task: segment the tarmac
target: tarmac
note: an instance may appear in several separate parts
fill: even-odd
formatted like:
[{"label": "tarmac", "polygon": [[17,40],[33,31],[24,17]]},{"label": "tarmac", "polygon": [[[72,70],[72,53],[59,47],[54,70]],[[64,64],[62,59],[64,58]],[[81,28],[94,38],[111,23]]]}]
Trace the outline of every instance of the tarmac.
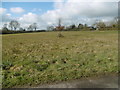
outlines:
[{"label": "tarmac", "polygon": [[49,84],[41,85],[33,87],[31,88],[118,88],[119,87],[118,82],[118,75],[106,75],[108,76],[96,77],[87,78],[75,80],[66,81],[58,83]]}]

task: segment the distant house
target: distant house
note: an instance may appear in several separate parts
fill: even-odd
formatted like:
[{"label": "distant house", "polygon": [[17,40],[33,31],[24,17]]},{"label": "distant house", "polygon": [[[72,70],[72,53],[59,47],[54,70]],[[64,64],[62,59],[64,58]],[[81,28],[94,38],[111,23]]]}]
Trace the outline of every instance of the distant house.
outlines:
[{"label": "distant house", "polygon": [[55,27],[55,31],[60,31],[64,30],[65,27],[61,25],[61,19],[59,19],[59,21],[58,26]]},{"label": "distant house", "polygon": [[65,27],[63,26],[59,26],[55,27],[56,32],[57,31],[61,31],[64,30]]},{"label": "distant house", "polygon": [[99,28],[91,26],[87,28],[91,29],[89,30],[97,30]]}]

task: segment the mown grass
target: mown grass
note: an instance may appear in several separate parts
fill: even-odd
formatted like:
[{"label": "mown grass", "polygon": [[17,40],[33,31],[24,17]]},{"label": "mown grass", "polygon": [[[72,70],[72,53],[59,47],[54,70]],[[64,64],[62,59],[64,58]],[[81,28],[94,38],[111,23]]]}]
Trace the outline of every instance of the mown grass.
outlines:
[{"label": "mown grass", "polygon": [[3,49],[2,53],[3,59],[3,76],[4,74],[3,81],[3,87],[12,87],[28,85],[27,86],[37,85],[41,84],[54,82],[59,81],[64,81],[74,79],[78,79],[82,77],[87,77],[101,75],[99,74],[117,73],[118,69],[117,65],[118,63],[118,32],[116,31],[93,31],[95,32],[89,31],[72,31],[68,32],[62,32],[62,33],[65,37],[61,38],[57,37],[58,32],[45,32],[26,34],[7,35],[3,35]]}]

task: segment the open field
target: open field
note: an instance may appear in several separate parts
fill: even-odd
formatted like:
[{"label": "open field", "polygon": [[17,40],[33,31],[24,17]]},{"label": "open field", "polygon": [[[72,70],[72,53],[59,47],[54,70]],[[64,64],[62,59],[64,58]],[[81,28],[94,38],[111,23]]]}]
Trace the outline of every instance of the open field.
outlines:
[{"label": "open field", "polygon": [[41,84],[54,82],[59,81],[57,82],[75,79],[80,79],[78,78],[84,77],[97,76],[102,74],[117,73],[118,67],[117,68],[118,54],[118,32],[116,31],[69,31],[67,32],[62,32],[62,33],[65,37],[61,38],[57,37],[58,32],[43,32],[37,33],[21,34],[7,35],[3,35],[3,49],[2,53],[3,59],[3,76],[4,74],[3,81],[3,87],[14,87],[27,85],[28,86],[33,86]]}]

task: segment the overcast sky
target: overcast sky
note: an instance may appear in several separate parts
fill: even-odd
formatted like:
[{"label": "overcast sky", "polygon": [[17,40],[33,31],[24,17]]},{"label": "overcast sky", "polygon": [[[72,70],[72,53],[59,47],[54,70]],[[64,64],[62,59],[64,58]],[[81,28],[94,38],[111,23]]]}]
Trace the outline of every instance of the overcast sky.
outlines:
[{"label": "overcast sky", "polygon": [[[62,24],[66,26],[71,24],[75,24],[77,25],[80,23],[91,25],[95,22],[99,20],[105,21],[106,22],[113,19],[113,18],[118,16],[118,3],[116,2],[108,2],[108,0],[104,1],[104,2],[100,0],[94,0],[87,2],[83,2],[86,0],[65,0],[67,1],[60,0],[56,0],[60,2],[57,2],[53,0],[52,2],[7,2],[7,1],[2,3],[2,7],[0,9],[0,16],[2,16],[2,24],[7,23],[8,23],[12,20],[16,20],[20,23],[21,27],[27,28],[30,24],[35,23],[37,23],[40,30],[41,29],[46,29],[47,26],[51,26],[52,25],[56,26],[58,22],[58,19],[61,18],[62,20]],[[0,29],[2,26],[1,24]],[[100,1],[102,2],[99,2]]]}]

